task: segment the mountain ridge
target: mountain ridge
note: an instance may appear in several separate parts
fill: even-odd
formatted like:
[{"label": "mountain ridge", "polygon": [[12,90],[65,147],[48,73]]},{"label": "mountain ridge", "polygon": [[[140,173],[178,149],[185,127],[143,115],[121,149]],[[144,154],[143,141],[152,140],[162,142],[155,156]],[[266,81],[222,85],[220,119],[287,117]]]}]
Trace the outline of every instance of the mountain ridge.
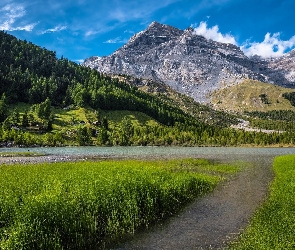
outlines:
[{"label": "mountain ridge", "polygon": [[166,84],[177,91],[191,97],[196,101],[203,103],[207,103],[211,101],[211,93],[216,90],[241,83],[248,79],[271,83],[282,86],[289,87],[294,87],[295,83],[295,72],[291,70],[286,71],[284,66],[287,62],[293,70],[295,65],[290,63],[295,57],[295,51],[284,57],[270,60],[265,60],[255,57],[251,58],[247,57],[239,47],[235,45],[217,42],[196,34],[192,28],[181,30],[168,25],[152,22],[147,29],[136,34],[124,45],[109,56],[87,58],[82,65],[90,67],[104,73],[113,74],[121,74],[130,75],[134,77],[150,79]]}]

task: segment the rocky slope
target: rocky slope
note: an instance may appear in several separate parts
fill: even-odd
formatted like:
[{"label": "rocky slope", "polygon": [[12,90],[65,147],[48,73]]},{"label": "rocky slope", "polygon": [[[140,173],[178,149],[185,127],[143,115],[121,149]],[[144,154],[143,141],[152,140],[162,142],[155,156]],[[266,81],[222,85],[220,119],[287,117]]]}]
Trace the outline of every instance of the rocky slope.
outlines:
[{"label": "rocky slope", "polygon": [[[196,101],[205,103],[210,101],[210,93],[215,90],[234,85],[242,82],[246,79],[251,79],[266,82],[272,82],[279,85],[290,86],[295,84],[294,62],[295,52],[290,53],[283,58],[272,60],[262,60],[256,57],[249,58],[235,45],[216,42],[195,34],[193,29],[182,30],[166,25],[154,22],[144,31],[140,32],[132,37],[129,42],[109,56],[103,57],[90,57],[84,61],[83,65],[88,66],[102,72],[110,74],[123,74],[141,78],[151,79],[168,85],[179,92],[187,95],[195,99]],[[286,63],[292,70],[284,66]]]},{"label": "rocky slope", "polygon": [[295,49],[294,49],[288,53],[280,58],[268,60],[268,65],[271,71],[267,74],[270,76],[270,80],[274,83],[287,87],[295,87]]}]

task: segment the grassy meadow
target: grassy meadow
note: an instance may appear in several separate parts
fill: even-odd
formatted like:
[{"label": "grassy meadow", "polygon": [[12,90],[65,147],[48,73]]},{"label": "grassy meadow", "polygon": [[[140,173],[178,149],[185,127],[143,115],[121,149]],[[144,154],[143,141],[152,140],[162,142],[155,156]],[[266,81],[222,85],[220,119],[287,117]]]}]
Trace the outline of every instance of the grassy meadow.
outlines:
[{"label": "grassy meadow", "polygon": [[[295,111],[295,108],[291,105],[290,101],[284,98],[281,94],[292,92],[292,89],[288,88],[285,88],[271,84],[252,80],[247,80],[243,82],[243,83],[220,89],[212,93],[212,101],[216,109],[220,110],[224,110],[233,111],[238,113],[242,113],[245,111],[265,111],[263,112],[274,110],[291,110]],[[261,95],[266,95],[267,103],[263,102]]]},{"label": "grassy meadow", "polygon": [[287,156],[282,156],[275,158],[274,165],[275,178],[271,186],[269,198],[267,200],[260,210],[256,213],[250,225],[241,236],[238,242],[237,242],[232,245],[232,249],[264,249],[295,249],[295,155],[289,155]]},{"label": "grassy meadow", "polygon": [[30,165],[0,165],[0,249],[97,249],[106,247],[133,234],[137,231],[150,226],[176,213],[188,203],[200,196],[212,191],[217,184],[226,176],[237,172],[239,167],[214,163],[201,159],[184,159],[180,160],[143,161],[135,160],[90,162],[60,163],[50,164],[46,163]]}]

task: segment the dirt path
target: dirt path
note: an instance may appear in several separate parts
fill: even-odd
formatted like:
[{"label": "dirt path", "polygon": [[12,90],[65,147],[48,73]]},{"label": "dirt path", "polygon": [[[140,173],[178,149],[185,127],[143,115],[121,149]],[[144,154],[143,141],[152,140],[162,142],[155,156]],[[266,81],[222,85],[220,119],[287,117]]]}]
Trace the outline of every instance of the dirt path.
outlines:
[{"label": "dirt path", "polygon": [[[271,166],[273,157],[264,157],[255,159],[244,159],[251,163],[251,164],[235,177],[219,186],[214,192],[190,205],[180,214],[172,218],[164,224],[155,227],[146,232],[141,233],[129,241],[116,248],[117,249],[220,249],[224,248],[228,242],[238,235],[241,230],[248,224],[250,218],[267,195],[269,184],[273,177]],[[244,157],[238,157],[239,160]]]}]

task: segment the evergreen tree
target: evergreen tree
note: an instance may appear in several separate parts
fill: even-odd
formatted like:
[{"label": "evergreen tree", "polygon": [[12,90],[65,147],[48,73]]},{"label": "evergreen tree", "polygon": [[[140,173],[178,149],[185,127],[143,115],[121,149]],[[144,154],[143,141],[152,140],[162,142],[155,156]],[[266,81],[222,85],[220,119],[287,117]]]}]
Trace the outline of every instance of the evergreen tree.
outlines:
[{"label": "evergreen tree", "polygon": [[29,124],[28,111],[26,110],[23,115],[22,118],[22,126],[25,127],[29,126]]},{"label": "evergreen tree", "polygon": [[0,100],[0,122],[3,122],[8,116],[8,108],[7,101],[5,93],[3,93]]},{"label": "evergreen tree", "polygon": [[98,129],[97,140],[97,144],[100,145],[105,145],[109,144],[109,138],[108,131],[103,127],[102,127]]},{"label": "evergreen tree", "polygon": [[76,134],[76,140],[80,146],[91,145],[92,143],[91,139],[91,135],[90,135],[89,131],[86,126],[82,126],[78,128]]}]

